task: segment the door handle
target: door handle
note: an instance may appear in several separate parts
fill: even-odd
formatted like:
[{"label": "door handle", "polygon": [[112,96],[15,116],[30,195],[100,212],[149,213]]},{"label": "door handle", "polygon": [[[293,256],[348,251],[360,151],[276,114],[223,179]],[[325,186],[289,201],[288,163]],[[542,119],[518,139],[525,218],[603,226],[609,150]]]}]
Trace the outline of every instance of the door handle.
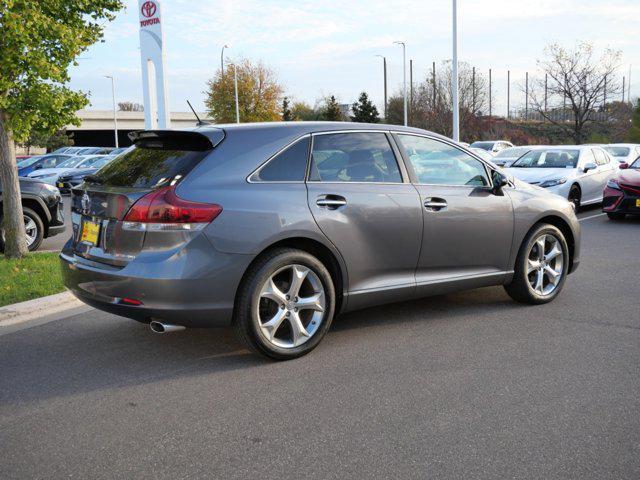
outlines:
[{"label": "door handle", "polygon": [[339,195],[326,194],[328,195],[323,195],[319,196],[315,204],[320,207],[326,207],[327,209],[334,210],[338,208],[347,204],[347,202],[345,198]]},{"label": "door handle", "polygon": [[425,208],[430,211],[439,211],[447,209],[447,203],[445,199],[435,197],[431,197],[426,199],[424,203]]}]

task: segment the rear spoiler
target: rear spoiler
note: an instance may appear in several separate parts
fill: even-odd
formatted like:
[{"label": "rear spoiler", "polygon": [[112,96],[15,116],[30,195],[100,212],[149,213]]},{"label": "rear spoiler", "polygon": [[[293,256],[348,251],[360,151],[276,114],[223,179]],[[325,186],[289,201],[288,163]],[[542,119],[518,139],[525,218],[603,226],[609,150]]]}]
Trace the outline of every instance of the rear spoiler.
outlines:
[{"label": "rear spoiler", "polygon": [[213,149],[224,139],[225,135],[224,130],[215,128],[200,132],[185,130],[149,130],[135,131],[127,134],[134,145],[143,148],[166,150],[197,151],[205,151]]}]

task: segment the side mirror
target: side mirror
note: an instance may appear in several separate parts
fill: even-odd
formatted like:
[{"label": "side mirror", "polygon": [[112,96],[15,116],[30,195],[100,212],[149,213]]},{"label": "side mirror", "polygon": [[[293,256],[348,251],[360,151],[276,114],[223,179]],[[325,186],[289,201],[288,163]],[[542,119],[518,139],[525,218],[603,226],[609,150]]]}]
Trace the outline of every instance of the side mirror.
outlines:
[{"label": "side mirror", "polygon": [[494,194],[498,194],[502,191],[503,187],[507,186],[509,183],[508,177],[502,173],[497,171],[493,171],[492,175],[493,187],[492,191]]},{"label": "side mirror", "polygon": [[591,170],[593,170],[597,168],[597,166],[595,163],[591,162],[584,165],[583,172],[586,173]]},{"label": "side mirror", "polygon": [[629,168],[629,164],[627,162],[623,162],[619,164],[619,169],[627,169]]}]

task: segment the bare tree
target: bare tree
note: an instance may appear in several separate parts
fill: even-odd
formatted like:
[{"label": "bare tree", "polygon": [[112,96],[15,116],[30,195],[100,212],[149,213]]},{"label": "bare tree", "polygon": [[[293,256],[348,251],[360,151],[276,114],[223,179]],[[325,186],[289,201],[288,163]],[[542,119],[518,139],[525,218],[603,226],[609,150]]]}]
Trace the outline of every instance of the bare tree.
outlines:
[{"label": "bare tree", "polygon": [[[448,136],[452,136],[452,69],[450,61],[445,61],[437,72],[434,79],[431,73],[421,82],[414,86],[413,98],[409,106],[411,114],[411,126],[427,129]],[[462,137],[466,139],[475,139],[480,137],[480,122],[479,117],[488,107],[487,79],[482,73],[475,71],[471,65],[461,62],[459,66],[459,97],[461,128]],[[390,98],[388,104],[388,122],[402,124],[402,115],[401,104],[398,100],[400,93]]]},{"label": "bare tree", "polygon": [[[542,71],[542,76],[530,84],[529,96],[531,109],[547,121],[559,126],[571,136],[576,144],[581,144],[585,139],[585,127],[598,121],[597,110],[604,105],[607,98],[611,98],[621,91],[615,75],[620,64],[621,52],[607,48],[601,57],[595,58],[593,47],[590,43],[581,43],[569,50],[557,44],[548,45],[544,51],[544,59],[537,61],[538,68]],[[545,93],[545,74],[547,81],[547,88]]]},{"label": "bare tree", "polygon": [[118,110],[123,111],[129,111],[140,112],[144,111],[144,106],[141,104],[129,101],[125,101],[121,102],[118,102]]}]

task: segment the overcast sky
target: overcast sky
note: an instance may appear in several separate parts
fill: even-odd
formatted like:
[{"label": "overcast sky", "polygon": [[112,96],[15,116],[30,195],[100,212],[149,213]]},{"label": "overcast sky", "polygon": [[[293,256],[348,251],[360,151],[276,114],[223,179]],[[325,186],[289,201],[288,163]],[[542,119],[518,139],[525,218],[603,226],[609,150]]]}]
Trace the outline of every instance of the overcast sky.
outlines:
[{"label": "overcast sky", "polygon": [[[226,55],[261,60],[273,69],[289,96],[313,104],[318,97],[333,93],[342,103],[352,103],[363,89],[381,106],[383,102],[382,60],[373,56],[379,54],[387,56],[390,92],[399,91],[402,81],[402,48],[393,44],[394,39],[407,42],[407,57],[414,60],[414,81],[424,77],[434,61],[439,62],[451,57],[451,0],[317,0],[162,0],[170,106],[171,111],[188,111],[185,100],[190,99],[198,111],[203,109],[205,82],[219,67],[221,45],[231,45]],[[599,51],[611,46],[622,51],[623,66],[618,75],[628,76],[631,64],[632,97],[640,96],[640,33],[637,26],[640,15],[640,0],[459,0],[459,58],[484,71],[493,68],[494,113],[503,114],[506,107],[506,71],[510,68],[512,81],[512,105],[524,104],[524,96],[516,85],[524,82],[525,71],[535,76],[536,60],[549,42],[557,42],[570,47],[581,41],[591,41]],[[111,108],[110,82],[103,75],[114,74],[117,84],[117,99],[142,103],[137,0],[128,0],[126,9],[105,30],[105,41],[90,48],[71,71],[72,87],[91,93],[92,109]]]}]

